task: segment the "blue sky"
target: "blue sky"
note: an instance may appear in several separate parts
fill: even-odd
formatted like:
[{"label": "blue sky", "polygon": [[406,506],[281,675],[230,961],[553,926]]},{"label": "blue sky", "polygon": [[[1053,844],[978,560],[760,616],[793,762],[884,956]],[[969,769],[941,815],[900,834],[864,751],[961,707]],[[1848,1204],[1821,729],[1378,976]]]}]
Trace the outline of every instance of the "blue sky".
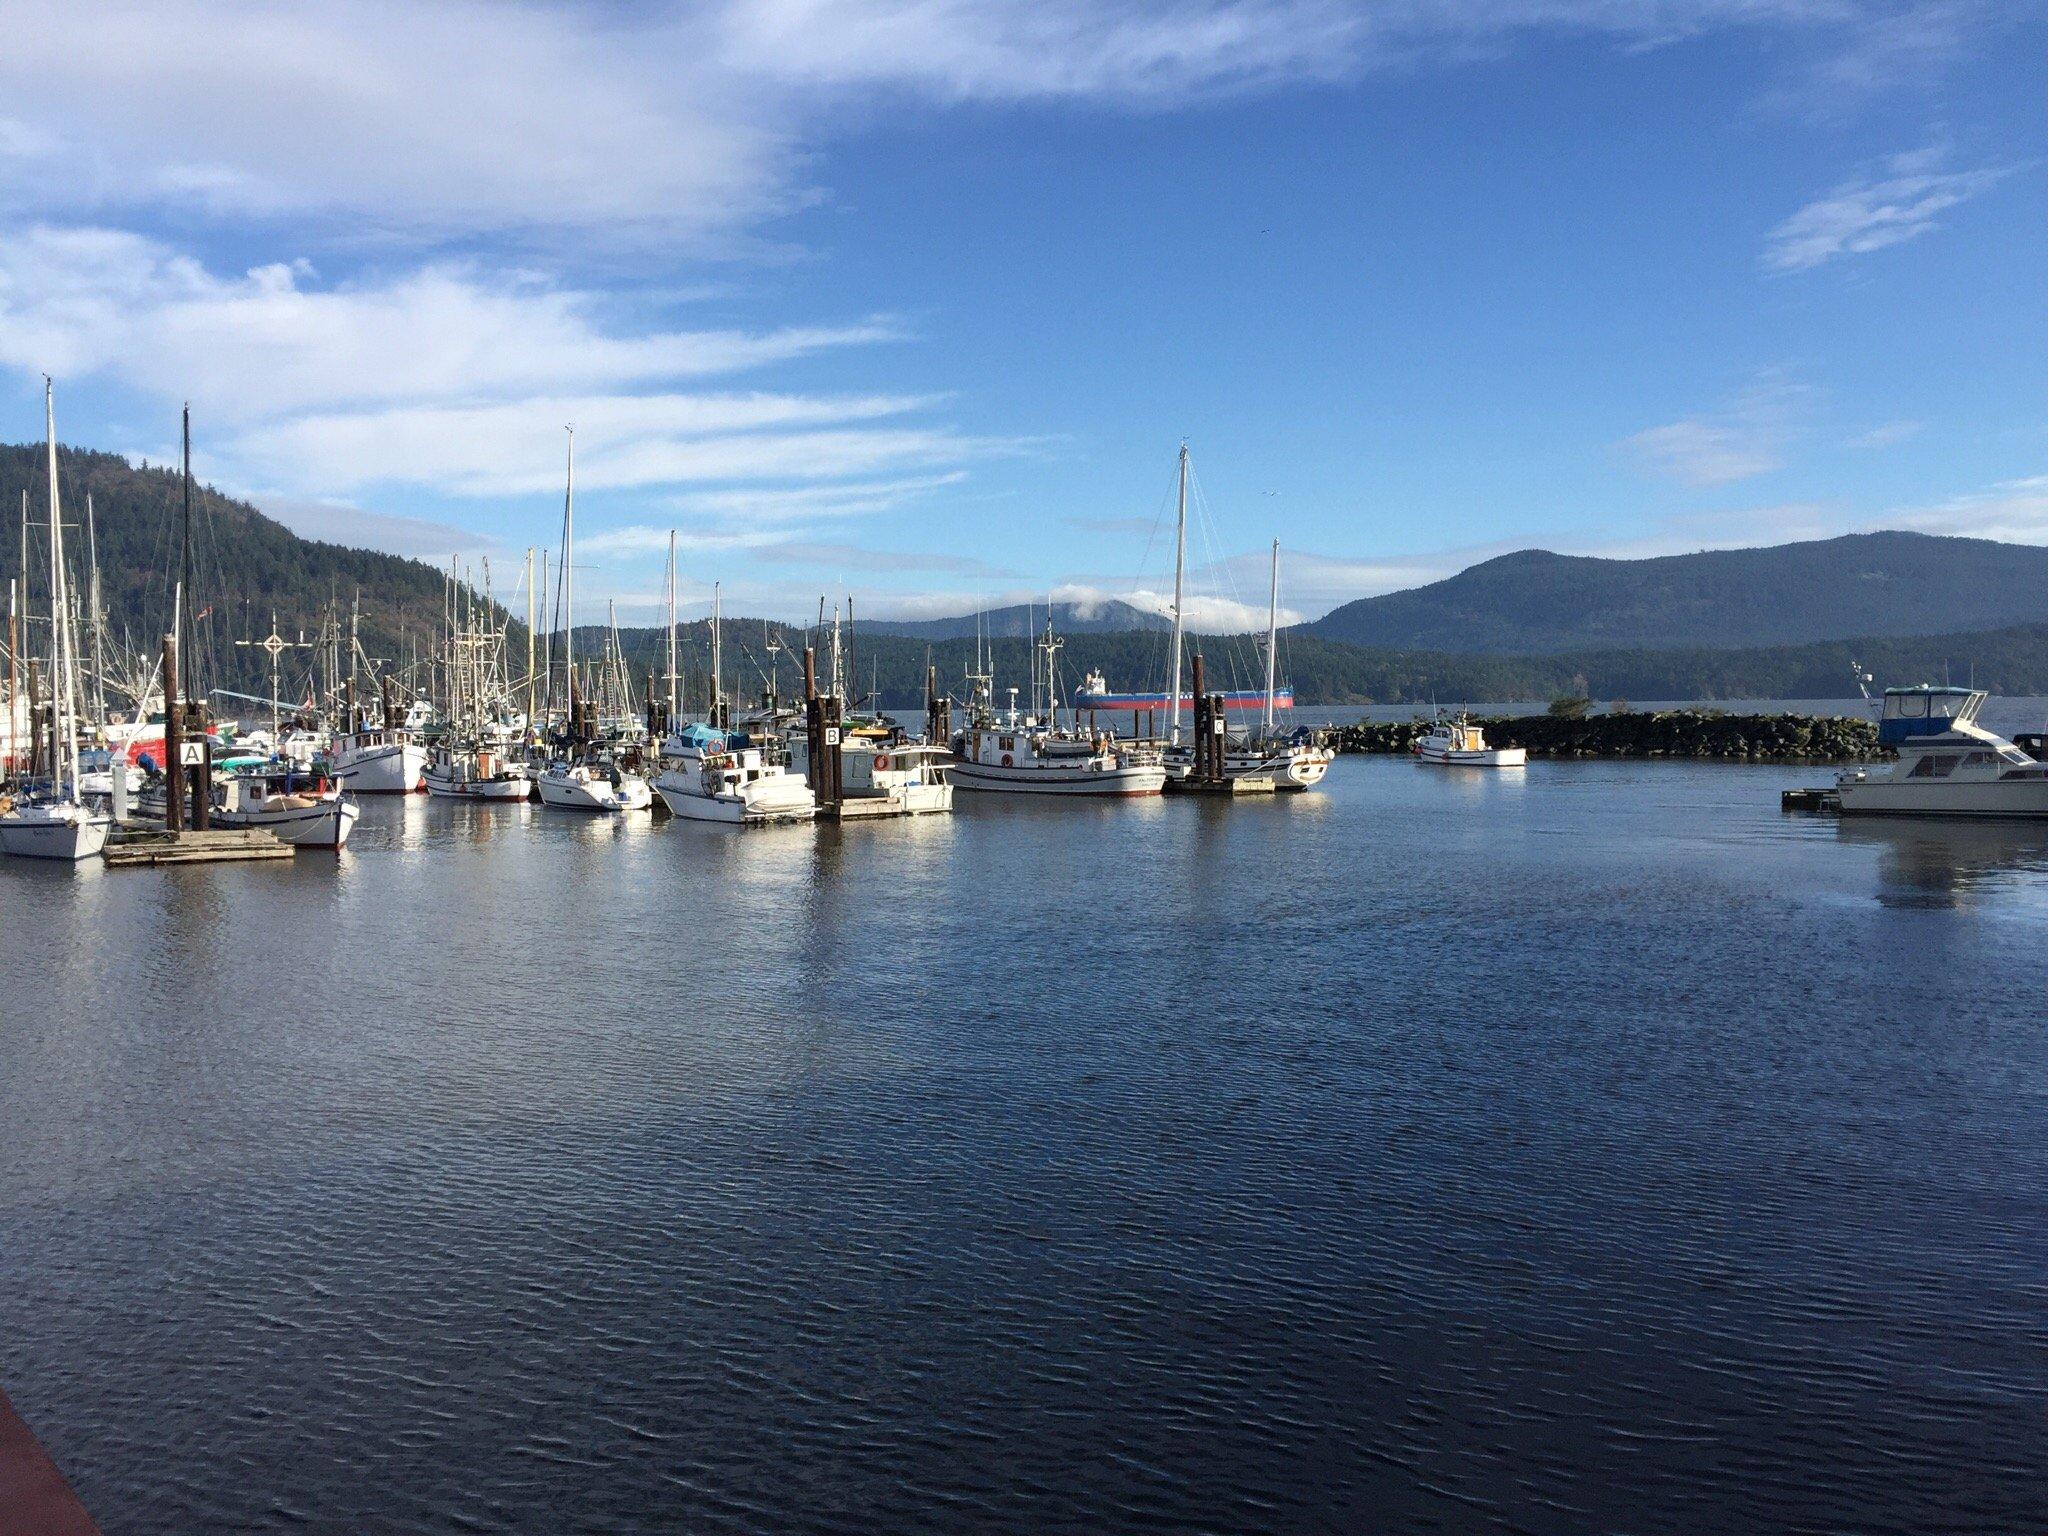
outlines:
[{"label": "blue sky", "polygon": [[202,472],[308,532],[436,559],[490,557],[501,594],[524,548],[558,541],[565,422],[578,428],[579,608],[653,619],[668,529],[680,530],[686,613],[722,580],[731,610],[799,617],[825,592],[877,616],[942,614],[1043,593],[1156,600],[1171,575],[1166,524],[1177,444],[1191,442],[1201,494],[1198,618],[1225,623],[1263,605],[1265,545],[1283,541],[1288,608],[1304,615],[1524,546],[1634,555],[1895,527],[2048,539],[2048,417],[2040,231],[2048,225],[2048,19],[2021,0],[1046,0],[1034,4],[724,0],[693,6],[152,3],[84,6],[16,0],[0,72],[0,401],[18,441],[40,431],[40,374],[54,373],[65,439],[157,460],[172,452],[178,403],[192,399]]}]

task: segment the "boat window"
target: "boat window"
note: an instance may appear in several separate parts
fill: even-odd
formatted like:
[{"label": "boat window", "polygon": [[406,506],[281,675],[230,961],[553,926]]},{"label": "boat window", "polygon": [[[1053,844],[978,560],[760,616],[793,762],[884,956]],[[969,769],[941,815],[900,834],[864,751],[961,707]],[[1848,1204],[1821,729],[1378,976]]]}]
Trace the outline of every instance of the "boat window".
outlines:
[{"label": "boat window", "polygon": [[1928,711],[1928,698],[1923,694],[1897,696],[1898,716],[1915,718],[1924,717]]},{"label": "boat window", "polygon": [[1932,754],[1919,758],[1907,777],[1946,777],[1953,771],[1959,760],[1954,754]]},{"label": "boat window", "polygon": [[1959,712],[1962,700],[1955,696],[1930,696],[1929,701],[1928,713],[1935,718],[1950,718]]}]

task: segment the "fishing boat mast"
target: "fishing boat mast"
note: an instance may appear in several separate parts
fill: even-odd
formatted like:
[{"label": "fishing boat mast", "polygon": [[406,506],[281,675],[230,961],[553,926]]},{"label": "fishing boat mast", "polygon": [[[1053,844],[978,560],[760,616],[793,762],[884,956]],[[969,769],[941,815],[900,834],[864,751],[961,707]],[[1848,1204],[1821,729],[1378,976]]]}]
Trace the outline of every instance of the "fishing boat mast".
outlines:
[{"label": "fishing boat mast", "polygon": [[1183,594],[1185,562],[1189,450],[1184,442],[1179,452],[1175,562],[1169,690],[1169,742],[1174,745],[1179,744],[1181,703],[1183,651]]},{"label": "fishing boat mast", "polygon": [[1275,714],[1277,627],[1277,592],[1280,543],[1276,538],[1272,544],[1272,555],[1269,594],[1269,621],[1266,646],[1266,670],[1263,718],[1263,732],[1269,738],[1274,730]]},{"label": "fishing boat mast", "polygon": [[711,636],[711,658],[710,723],[714,729],[724,729],[721,719],[722,683],[721,586],[714,582]]}]

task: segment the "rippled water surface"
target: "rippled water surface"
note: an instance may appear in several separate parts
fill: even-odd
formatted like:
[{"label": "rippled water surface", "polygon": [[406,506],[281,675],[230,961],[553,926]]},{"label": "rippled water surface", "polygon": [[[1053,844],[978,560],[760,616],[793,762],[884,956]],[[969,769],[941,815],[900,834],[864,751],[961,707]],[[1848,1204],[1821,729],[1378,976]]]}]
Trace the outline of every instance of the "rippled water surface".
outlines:
[{"label": "rippled water surface", "polygon": [[1490,777],[1385,760],[1343,760],[1324,793],[1276,803],[969,804],[951,819],[754,833],[417,800],[370,804],[346,855],[161,872],[0,867],[0,1379],[111,1536],[156,1532],[2013,1531],[2040,1529],[2048,1495],[2048,827],[1855,824],[1781,815],[1777,789],[1824,773],[1711,765],[1546,763]]}]

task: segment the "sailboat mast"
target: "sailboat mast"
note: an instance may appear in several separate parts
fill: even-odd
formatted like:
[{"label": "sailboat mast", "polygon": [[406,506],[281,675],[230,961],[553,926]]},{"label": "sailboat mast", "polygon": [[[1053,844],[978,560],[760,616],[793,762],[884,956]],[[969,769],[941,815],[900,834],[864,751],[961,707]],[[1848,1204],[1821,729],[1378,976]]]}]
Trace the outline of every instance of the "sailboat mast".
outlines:
[{"label": "sailboat mast", "polygon": [[52,383],[46,375],[46,424],[49,520],[50,534],[53,711],[52,716],[52,790],[59,796],[76,800],[78,772],[75,709],[75,680],[71,662],[69,601],[64,570]]},{"label": "sailboat mast", "polygon": [[667,657],[668,663],[667,696],[668,717],[673,722],[677,714],[677,602],[676,531],[672,529],[669,533],[667,575]]},{"label": "sailboat mast", "polygon": [[532,727],[536,720],[535,670],[535,627],[534,548],[530,546],[526,549],[525,568],[526,606],[526,713],[528,728]]},{"label": "sailboat mast", "polygon": [[574,476],[573,425],[566,429],[568,436],[567,471],[564,524],[564,548],[561,567],[561,580],[563,599],[565,672],[568,703],[573,724],[576,691],[573,654],[573,494]]},{"label": "sailboat mast", "polygon": [[90,576],[88,598],[92,630],[94,721],[103,733],[107,723],[105,679],[105,651],[104,642],[105,618],[97,556],[96,527],[92,497],[89,491],[87,497],[87,527]]},{"label": "sailboat mast", "polygon": [[1277,592],[1279,561],[1279,542],[1276,538],[1273,542],[1269,596],[1269,621],[1266,649],[1266,670],[1263,724],[1264,733],[1270,737],[1275,725],[1275,709],[1277,630]]},{"label": "sailboat mast", "polygon": [[1185,564],[1187,497],[1189,470],[1189,453],[1185,442],[1179,452],[1176,541],[1169,690],[1169,742],[1178,745],[1180,729],[1183,651],[1183,593]]}]

